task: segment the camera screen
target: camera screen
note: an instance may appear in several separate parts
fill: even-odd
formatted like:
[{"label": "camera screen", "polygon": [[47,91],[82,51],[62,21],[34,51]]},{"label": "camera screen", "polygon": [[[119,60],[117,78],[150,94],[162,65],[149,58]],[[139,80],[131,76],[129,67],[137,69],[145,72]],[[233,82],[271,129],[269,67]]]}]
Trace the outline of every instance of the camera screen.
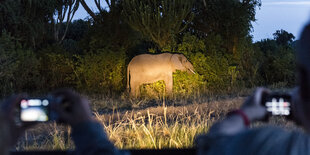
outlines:
[{"label": "camera screen", "polygon": [[49,111],[49,107],[48,109],[49,103],[50,102],[46,99],[40,100],[42,99],[31,99],[27,100],[25,99],[21,101],[20,106],[20,117],[21,121],[28,122],[43,122],[48,121],[49,117],[48,113]]},{"label": "camera screen", "polygon": [[280,96],[273,96],[268,99],[265,104],[268,112],[269,112],[273,115],[290,115],[290,99],[288,97]]}]

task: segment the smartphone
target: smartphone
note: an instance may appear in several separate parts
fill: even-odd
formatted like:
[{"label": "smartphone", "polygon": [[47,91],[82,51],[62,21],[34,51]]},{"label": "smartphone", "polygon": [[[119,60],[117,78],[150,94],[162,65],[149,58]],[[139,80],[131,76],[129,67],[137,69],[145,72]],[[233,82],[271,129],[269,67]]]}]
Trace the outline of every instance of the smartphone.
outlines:
[{"label": "smartphone", "polygon": [[265,106],[268,113],[275,116],[290,116],[291,114],[291,109],[292,99],[290,95],[288,94],[273,93],[273,94],[266,95],[264,101],[263,101]]},{"label": "smartphone", "polygon": [[50,120],[50,102],[49,100],[45,98],[41,99],[37,98],[33,98],[29,99],[22,99],[20,102],[20,120],[23,122],[46,122]]}]

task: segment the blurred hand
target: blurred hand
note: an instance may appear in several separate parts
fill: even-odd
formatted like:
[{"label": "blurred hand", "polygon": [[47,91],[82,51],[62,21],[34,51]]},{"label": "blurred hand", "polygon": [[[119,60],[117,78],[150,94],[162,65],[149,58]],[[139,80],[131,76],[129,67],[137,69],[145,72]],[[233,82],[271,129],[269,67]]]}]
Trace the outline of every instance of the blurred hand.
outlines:
[{"label": "blurred hand", "polygon": [[74,126],[78,124],[83,122],[92,121],[92,117],[90,109],[88,100],[72,90],[68,89],[61,89],[53,93],[53,96],[60,99],[62,102],[55,105],[54,103],[53,109],[58,113],[60,121],[62,121],[69,124],[69,125]]},{"label": "blurred hand", "polygon": [[262,99],[263,95],[267,95],[269,92],[269,90],[264,88],[257,88],[253,95],[249,97],[248,98],[244,103],[241,108],[241,109],[247,116],[250,122],[256,121],[259,120],[263,120],[265,117],[267,113],[266,109],[262,104]]},{"label": "blurred hand", "polygon": [[4,135],[0,137],[0,138],[4,138],[5,136],[5,139],[0,139],[0,141],[5,141],[9,148],[10,147],[14,145],[15,145],[19,137],[23,134],[25,130],[36,123],[24,123],[20,122],[19,118],[18,114],[19,115],[17,111],[21,100],[28,97],[27,96],[26,94],[20,94],[18,95],[14,95],[5,100],[1,105],[0,112],[1,113],[0,120],[3,119],[0,122],[3,129],[6,128],[7,133],[1,133]]}]

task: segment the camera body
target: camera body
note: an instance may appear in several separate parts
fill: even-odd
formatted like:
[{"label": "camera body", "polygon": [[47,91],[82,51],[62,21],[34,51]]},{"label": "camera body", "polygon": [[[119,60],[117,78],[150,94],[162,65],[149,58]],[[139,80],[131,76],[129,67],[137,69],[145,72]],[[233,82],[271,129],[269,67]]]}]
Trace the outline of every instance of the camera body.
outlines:
[{"label": "camera body", "polygon": [[52,96],[46,96],[48,97],[40,98],[25,98],[20,101],[19,108],[19,118],[20,122],[25,122],[23,123],[32,122],[46,122],[51,121],[58,120],[58,115],[53,108],[54,107],[60,105],[58,104],[62,101]]}]

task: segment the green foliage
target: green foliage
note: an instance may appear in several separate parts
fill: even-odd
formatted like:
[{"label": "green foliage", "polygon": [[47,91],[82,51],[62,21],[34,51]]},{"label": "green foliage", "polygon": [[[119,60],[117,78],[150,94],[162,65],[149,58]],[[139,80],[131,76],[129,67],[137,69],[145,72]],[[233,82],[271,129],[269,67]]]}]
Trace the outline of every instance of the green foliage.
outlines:
[{"label": "green foliage", "polygon": [[118,92],[125,88],[125,73],[124,75],[126,69],[125,64],[125,52],[121,50],[117,52],[113,52],[109,50],[100,49],[93,53],[89,53],[85,55],[81,56],[76,56],[77,64],[75,70],[77,82],[77,87],[83,91],[94,92],[96,93],[101,92],[107,92],[107,93],[115,91]]},{"label": "green foliage", "polygon": [[259,48],[261,50],[256,52],[262,52],[263,58],[262,56],[259,72],[262,77],[263,83],[266,85],[270,85],[275,83],[284,82],[288,84],[288,85],[292,85],[295,84],[295,72],[296,64],[295,55],[294,57],[295,50],[292,46],[292,39],[295,37],[290,35],[285,31],[276,31],[274,40],[268,39],[266,39],[256,43],[256,44]]},{"label": "green foliage", "polygon": [[[136,46],[137,42],[140,42],[140,35],[133,31],[130,27],[124,20],[120,14],[120,12],[116,13],[113,13],[105,11],[100,14],[100,17],[106,21],[107,22],[96,22],[91,25],[88,30],[83,37],[79,43],[81,48],[86,52],[92,51],[96,51],[99,49],[108,49],[114,51],[118,51],[119,49],[123,49],[127,52],[128,52],[130,48]],[[69,38],[72,34],[69,29],[68,35]]]},{"label": "green foliage", "polygon": [[24,50],[20,49],[18,50],[17,51],[17,62],[14,63],[18,64],[18,65],[17,69],[14,74],[15,85],[15,89],[25,91],[37,91],[38,88],[43,84],[42,81],[42,77],[40,76],[39,69],[40,62],[33,51],[31,50]]},{"label": "green foliage", "polygon": [[135,30],[143,34],[147,38],[155,42],[161,50],[165,46],[169,45],[173,41],[175,36],[184,31],[187,25],[191,22],[193,18],[193,14],[191,12],[193,1],[191,0],[149,0],[145,1],[135,0],[125,0],[123,4],[123,14],[126,19],[127,23]]},{"label": "green foliage", "polygon": [[76,41],[80,41],[88,31],[90,25],[88,24],[91,24],[87,21],[85,21],[81,19],[77,20],[74,20],[71,24],[70,22],[66,37],[64,38],[67,39],[71,39]]},{"label": "green foliage", "polygon": [[[295,85],[295,77],[294,70],[296,66],[294,54],[294,35],[283,30],[279,30],[274,33],[274,38],[263,40],[254,44],[249,34],[252,27],[251,22],[255,21],[255,15],[256,7],[261,5],[261,0],[238,1],[234,0],[200,0],[194,1],[190,0],[127,0],[123,1],[113,0],[109,1],[109,9],[101,8],[99,3],[99,13],[93,13],[92,18],[86,21],[80,20],[72,22],[65,27],[67,23],[55,24],[55,18],[66,6],[61,1],[45,0],[18,1],[4,0],[0,5],[0,85],[0,95],[5,95],[13,92],[26,91],[47,91],[62,87],[72,87],[90,93],[119,93],[125,91],[126,75],[126,65],[132,57],[147,51],[154,53],[162,52],[183,53],[193,65],[197,74],[190,74],[178,71],[173,74],[174,84],[173,91],[176,97],[190,97],[202,93],[225,93],[237,88],[254,87],[258,85]],[[143,95],[148,97],[153,96],[159,100],[164,93],[165,87],[163,81],[141,86]],[[55,44],[55,35],[64,36],[67,27],[67,35],[61,44]]]},{"label": "green foliage", "polygon": [[177,45],[177,51],[184,54],[185,56],[189,56],[192,54],[190,53],[195,53],[200,52],[204,53],[206,49],[206,46],[203,40],[201,39],[199,39],[195,36],[188,33],[186,33],[183,38],[182,43]]},{"label": "green foliage", "polygon": [[56,5],[56,0],[34,0],[28,1],[18,0],[14,1],[10,0],[5,0],[0,3],[0,33],[5,30],[11,33],[11,35],[18,39],[20,43],[24,44],[26,47],[30,47],[35,48],[41,45],[46,43],[50,37],[50,24],[49,22],[53,17]]},{"label": "green foliage", "polygon": [[252,23],[255,19],[256,8],[261,5],[261,0],[249,0],[245,1],[231,0],[207,0],[209,1],[201,0],[197,0],[194,6],[195,13],[195,17],[192,25],[191,26],[190,32],[194,32],[198,36],[204,37],[212,35],[220,35],[222,38],[221,46],[225,47],[227,52],[231,53],[236,54],[236,46],[238,46],[240,40],[248,35],[252,27]]},{"label": "green foliage", "polygon": [[260,52],[258,48],[249,43],[247,45],[245,42],[238,52],[239,58],[239,62],[238,69],[240,74],[238,78],[239,82],[239,86],[240,88],[244,87],[248,87],[251,88],[261,84],[262,81],[261,76],[259,73],[259,69],[260,69],[263,56],[262,52]]},{"label": "green foliage", "polygon": [[175,86],[174,90],[184,95],[187,93],[191,94],[198,91],[206,91],[211,92],[225,90],[232,84],[236,81],[236,77],[238,76],[238,72],[232,67],[229,66],[229,62],[227,56],[222,54],[219,52],[215,52],[211,45],[210,51],[207,51],[207,47],[205,43],[200,39],[193,35],[185,34],[182,43],[178,44],[176,49],[175,47],[174,52],[181,53],[185,55],[193,65],[197,74],[193,75],[189,75],[186,73],[178,73],[174,75]]},{"label": "green foliage", "polygon": [[264,60],[262,63],[261,72],[261,74],[267,84],[271,84],[281,82],[286,82],[289,84],[294,84],[295,82],[295,71],[294,71],[296,67],[295,60],[294,52],[292,49],[288,49],[281,47],[280,47],[275,51],[270,51],[273,53],[269,53],[265,55]]},{"label": "green foliage", "polygon": [[47,48],[46,50],[45,48],[46,53],[43,54],[40,61],[41,61],[40,72],[44,82],[45,83],[43,87],[44,90],[52,90],[58,88],[74,86],[75,80],[73,74],[74,74],[73,69],[73,61],[63,54],[52,53],[47,51],[53,49],[51,48]]},{"label": "green foliage", "polygon": [[166,96],[165,88],[165,84],[163,80],[160,81],[159,81],[149,84],[143,84],[140,88],[141,97],[143,97],[151,99],[155,99],[159,100],[163,98],[162,97]]},{"label": "green foliage", "polygon": [[174,80],[173,92],[175,95],[175,96],[179,98],[182,97],[188,98],[192,96],[197,96],[204,87],[205,83],[202,79],[202,78],[203,77],[198,74],[188,74],[187,72],[183,72],[177,71],[177,72],[173,74],[173,82]]},{"label": "green foliage", "polygon": [[21,44],[16,41],[11,35],[5,32],[1,35],[0,40],[0,82],[1,86],[0,93],[1,96],[11,93],[19,91],[32,91],[36,90],[41,83],[40,77],[38,71],[39,61],[32,50],[24,49],[22,48]]},{"label": "green foliage", "polygon": [[14,39],[9,34],[5,33],[3,33],[0,38],[0,83],[1,87],[0,91],[1,95],[2,95],[14,92],[13,91],[14,85],[13,87],[14,77],[14,71],[16,71],[18,67],[18,64],[14,63],[16,62],[16,51]]},{"label": "green foliage", "polygon": [[277,44],[283,46],[287,47],[290,46],[295,38],[295,37],[292,33],[288,33],[288,32],[282,29],[281,30],[277,30],[273,35],[274,35],[274,38]]}]

